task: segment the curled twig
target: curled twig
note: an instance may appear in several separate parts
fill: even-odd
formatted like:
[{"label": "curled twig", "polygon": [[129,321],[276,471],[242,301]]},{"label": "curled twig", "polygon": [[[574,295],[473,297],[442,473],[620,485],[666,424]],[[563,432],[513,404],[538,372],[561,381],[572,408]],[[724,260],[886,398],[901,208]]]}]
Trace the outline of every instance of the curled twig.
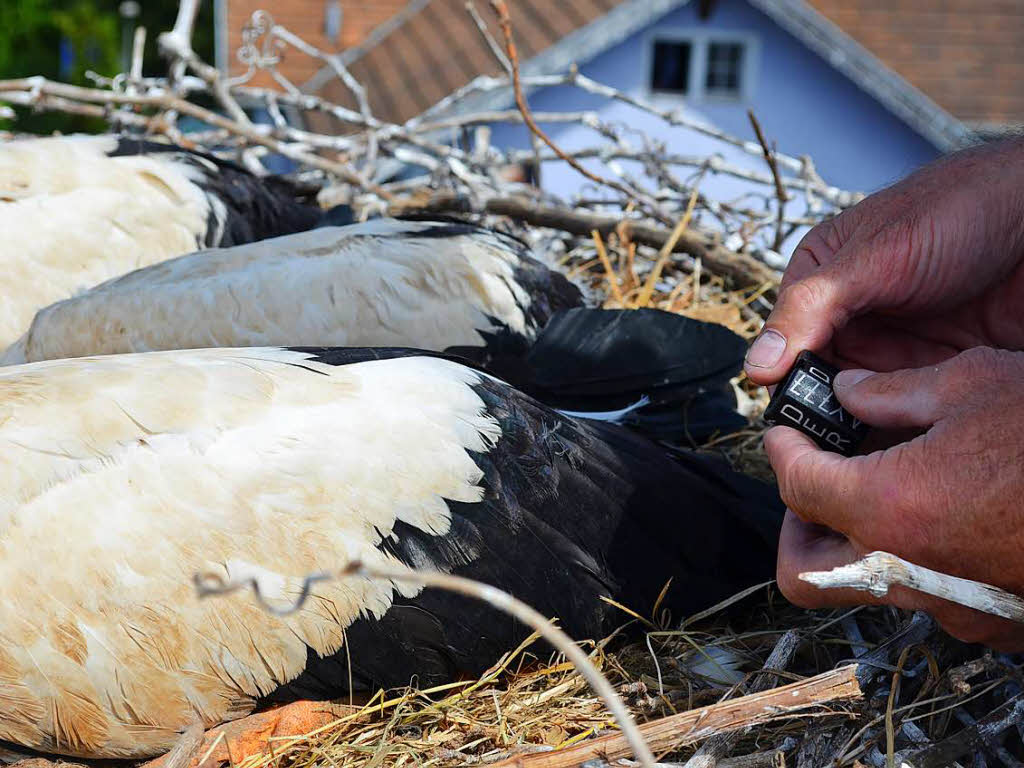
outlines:
[{"label": "curled twig", "polygon": [[777,216],[776,231],[772,248],[777,251],[781,246],[784,237],[785,205],[789,199],[778,168],[775,149],[769,146],[758,120],[752,110],[748,110],[748,116],[756,136],[761,146],[767,164],[770,169],[775,188],[777,201]]},{"label": "curled twig", "polygon": [[396,566],[370,565],[354,560],[336,576],[325,572],[317,572],[304,578],[299,597],[293,605],[282,610],[270,605],[260,593],[258,581],[252,577],[236,580],[226,580],[216,574],[195,574],[194,581],[200,597],[226,594],[251,587],[263,607],[276,615],[285,615],[298,611],[310,595],[315,584],[331,578],[360,576],[372,579],[413,582],[428,587],[435,587],[478,599],[512,616],[533,629],[568,659],[606,704],[618,723],[634,754],[644,768],[654,768],[656,761],[624,703],[611,684],[567,634],[526,603],[495,587],[463,577]]}]

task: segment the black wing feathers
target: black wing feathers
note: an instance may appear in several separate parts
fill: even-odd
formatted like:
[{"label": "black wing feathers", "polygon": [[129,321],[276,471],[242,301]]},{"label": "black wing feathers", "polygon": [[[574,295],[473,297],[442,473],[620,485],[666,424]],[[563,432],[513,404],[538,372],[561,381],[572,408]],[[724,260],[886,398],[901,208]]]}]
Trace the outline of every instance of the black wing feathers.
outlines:
[{"label": "black wing feathers", "polygon": [[[596,637],[624,618],[597,598],[606,594],[640,612],[649,611],[667,579],[674,579],[665,604],[678,616],[703,608],[747,586],[771,578],[783,506],[768,487],[732,472],[713,460],[690,453],[670,454],[650,441],[616,425],[592,424],[565,417],[497,380],[483,376],[474,387],[489,414],[500,423],[502,437],[492,450],[473,455],[484,474],[485,499],[478,503],[447,502],[452,516],[451,530],[441,537],[403,524],[380,546],[410,565],[452,572],[505,588],[562,624],[575,638]],[[405,685],[415,674],[421,686],[452,679],[456,674],[480,672],[529,631],[483,603],[431,589],[410,600],[399,599],[381,621],[360,620],[347,630],[352,678],[359,685]],[[345,650],[328,659],[311,658],[304,674],[272,695],[277,700],[313,695],[336,695],[348,682]]]},{"label": "black wing feathers", "polygon": [[656,401],[661,397],[672,399],[683,393],[693,394],[716,386],[739,373],[747,345],[743,339],[721,325],[699,321],[659,310],[608,310],[574,309],[553,316],[529,353],[535,391],[544,395],[545,402],[567,401],[576,406],[584,406],[590,401],[607,406],[610,397],[619,398],[622,407],[634,402],[638,395],[647,395]]},{"label": "black wing feathers", "polygon": [[192,166],[200,172],[202,178],[197,183],[206,193],[221,201],[226,209],[222,232],[218,225],[215,210],[209,213],[205,240],[197,245],[204,247],[227,247],[306,230],[316,226],[322,214],[319,208],[307,194],[280,177],[258,177],[236,164],[204,153],[186,150],[176,146],[121,136],[109,157],[164,153],[173,154],[178,161]]}]

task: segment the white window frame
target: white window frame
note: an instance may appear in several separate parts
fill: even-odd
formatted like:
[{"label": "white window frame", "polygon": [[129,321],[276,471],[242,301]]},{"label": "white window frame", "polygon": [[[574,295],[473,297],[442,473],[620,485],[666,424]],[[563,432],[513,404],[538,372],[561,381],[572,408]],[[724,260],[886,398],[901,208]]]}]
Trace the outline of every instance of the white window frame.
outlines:
[{"label": "white window frame", "polygon": [[[643,85],[646,96],[653,99],[675,99],[695,104],[702,103],[737,103],[750,101],[755,93],[760,59],[760,38],[754,31],[712,30],[685,28],[654,28],[649,30],[644,41],[643,64]],[[681,94],[651,88],[651,72],[653,67],[655,42],[689,43],[691,47],[691,60],[689,70],[687,93]],[[706,87],[707,63],[711,43],[740,44],[744,49],[738,94],[708,93]]]}]

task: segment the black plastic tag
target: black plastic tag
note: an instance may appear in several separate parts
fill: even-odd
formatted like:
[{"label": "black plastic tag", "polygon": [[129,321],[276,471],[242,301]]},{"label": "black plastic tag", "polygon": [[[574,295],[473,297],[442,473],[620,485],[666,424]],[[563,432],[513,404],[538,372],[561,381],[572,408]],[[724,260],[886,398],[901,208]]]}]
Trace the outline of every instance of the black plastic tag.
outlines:
[{"label": "black plastic tag", "polygon": [[812,353],[805,350],[799,354],[793,367],[777,388],[764,414],[767,423],[793,427],[806,434],[823,448],[848,456],[853,455],[870,428],[844,410],[837,400],[833,388],[834,377],[840,371]]}]

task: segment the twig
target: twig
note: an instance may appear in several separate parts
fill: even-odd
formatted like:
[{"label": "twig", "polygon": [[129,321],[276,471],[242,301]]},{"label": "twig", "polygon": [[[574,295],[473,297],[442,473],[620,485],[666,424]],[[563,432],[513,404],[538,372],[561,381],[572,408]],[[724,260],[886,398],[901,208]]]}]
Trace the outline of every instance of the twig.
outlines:
[{"label": "twig", "polygon": [[203,742],[204,731],[201,722],[196,720],[180,736],[177,743],[164,757],[163,768],[189,768],[195,755],[198,751]]},{"label": "twig", "polygon": [[591,231],[591,235],[593,240],[599,257],[606,273],[606,278],[611,292],[617,307],[624,307],[624,302],[617,275],[610,262],[601,234],[596,229]]},{"label": "twig", "polygon": [[784,236],[783,231],[784,227],[785,205],[788,201],[788,197],[778,169],[775,150],[769,147],[760,125],[753,111],[748,109],[748,116],[756,136],[760,144],[773,179],[777,198],[777,219],[776,232],[772,248],[777,251],[781,246]]},{"label": "twig", "polygon": [[935,631],[936,625],[933,619],[923,612],[916,612],[903,627],[879,646],[860,656],[856,660],[858,664],[858,680],[863,687],[882,669],[890,668],[888,662],[898,656],[906,648],[922,642]]},{"label": "twig", "polygon": [[168,93],[153,95],[131,95],[53,82],[40,77],[0,81],[0,92],[16,97],[22,94],[35,94],[102,104],[129,104],[173,110],[189,115],[218,128],[222,128],[297,161],[332,174],[351,183],[363,186],[364,182],[351,168],[309,153],[271,137],[257,127],[240,124],[211,111]]},{"label": "twig", "polygon": [[[662,754],[702,740],[712,735],[802,716],[835,714],[823,705],[850,701],[860,698],[861,692],[856,680],[855,667],[847,666],[778,688],[684,712],[640,725],[639,729],[653,749]],[[497,768],[576,768],[591,759],[599,757],[609,761],[628,756],[629,747],[621,735],[612,735],[588,741],[572,747],[548,753],[512,758],[493,764]]]},{"label": "twig", "polygon": [[[622,736],[631,754],[635,755],[644,768],[654,768],[655,759],[628,710],[616,691],[580,648],[568,635],[530,606],[506,592],[490,585],[454,575],[393,566],[370,565],[354,560],[339,573],[341,577],[361,576],[372,579],[413,582],[428,587],[440,588],[480,600],[512,616],[533,629],[568,659],[605,703],[622,730]],[[194,579],[199,597],[224,594],[250,587],[264,608],[278,614],[283,612],[263,599],[258,582],[255,578],[226,581],[217,574],[197,574]],[[299,599],[286,612],[298,610],[310,594],[314,583],[334,577],[326,573],[315,573],[305,578]]]},{"label": "twig", "polygon": [[129,76],[132,81],[139,81],[142,77],[143,58],[146,39],[147,34],[145,26],[139,26],[134,30],[131,62]]},{"label": "twig", "polygon": [[[592,94],[624,103],[659,118],[671,126],[693,131],[737,148],[749,155],[763,157],[763,149],[758,143],[736,138],[707,123],[691,119],[678,109],[666,110],[633,95],[595,81],[575,70],[562,74],[535,76],[520,76],[522,88],[538,88],[564,86],[572,86]],[[857,202],[863,195],[844,191],[826,184],[818,178],[807,174],[808,167],[804,158],[793,157],[780,152],[775,152],[776,162],[792,173],[796,173],[814,185],[814,192],[834,205],[846,207]],[[425,111],[418,119],[425,119],[446,112],[454,105],[477,93],[484,93],[510,87],[509,79],[480,76]]]},{"label": "twig", "polygon": [[[157,41],[160,51],[172,61],[172,69],[180,73],[184,67],[192,70],[207,83],[215,96],[234,121],[243,125],[251,125],[251,121],[229,91],[218,70],[202,61],[194,52],[191,42],[194,24],[199,8],[199,0],[181,0],[175,24],[172,30],[158,35]],[[169,107],[177,111],[182,111],[174,107]]]},{"label": "twig", "polygon": [[[766,660],[762,669],[743,691],[747,693],[758,693],[769,689],[777,677],[774,673],[782,671],[790,664],[800,643],[800,634],[793,629],[782,635]],[[740,731],[733,731],[729,733],[714,736],[704,743],[687,762],[683,768],[714,768],[721,765],[721,758],[731,750],[739,739]]]},{"label": "twig", "polygon": [[[605,216],[537,203],[521,197],[493,197],[478,205],[466,196],[450,193],[439,193],[427,199],[395,200],[390,209],[393,213],[417,211],[424,212],[472,212],[476,210],[524,221],[535,226],[555,229],[586,237],[595,229],[605,238],[623,225],[628,228],[630,238],[636,243],[661,249],[674,234],[665,228],[627,219],[620,216]],[[773,284],[778,280],[778,273],[747,255],[728,250],[715,241],[713,236],[689,230],[681,232],[673,248],[673,252],[681,252],[702,260],[706,267],[741,286]],[[765,295],[774,296],[773,291],[767,290]]]},{"label": "twig", "polygon": [[466,0],[465,7],[484,39],[490,50],[505,72],[511,75],[513,72],[513,67],[511,62],[496,40],[491,33],[485,21],[477,10],[473,0]]},{"label": "twig", "polygon": [[649,302],[662,271],[670,256],[689,224],[692,217],[698,194],[698,181],[694,186],[688,204],[682,216],[665,242],[653,267],[638,295],[636,301],[636,306],[646,306]]},{"label": "twig", "polygon": [[956,759],[973,751],[983,749],[987,741],[1024,719],[1024,699],[1018,696],[1003,704],[991,713],[970,726],[934,745],[921,749],[902,759],[900,768],[944,768],[952,764]]},{"label": "twig", "polygon": [[638,190],[591,172],[570,155],[563,151],[537,124],[534,120],[525,99],[521,82],[519,60],[512,32],[511,19],[505,0],[491,0],[491,4],[497,15],[504,38],[506,51],[511,67],[515,102],[532,134],[538,138],[571,167],[586,178],[600,185],[609,187],[643,203],[653,212],[657,212],[657,204],[652,205],[648,197]]},{"label": "twig", "polygon": [[884,597],[891,586],[902,586],[951,601],[983,612],[1024,623],[1024,599],[994,586],[945,574],[910,563],[889,553],[876,551],[849,565],[838,567],[828,572],[808,572],[800,574],[800,579],[823,589],[834,588],[850,588],[869,592],[876,597]]}]

